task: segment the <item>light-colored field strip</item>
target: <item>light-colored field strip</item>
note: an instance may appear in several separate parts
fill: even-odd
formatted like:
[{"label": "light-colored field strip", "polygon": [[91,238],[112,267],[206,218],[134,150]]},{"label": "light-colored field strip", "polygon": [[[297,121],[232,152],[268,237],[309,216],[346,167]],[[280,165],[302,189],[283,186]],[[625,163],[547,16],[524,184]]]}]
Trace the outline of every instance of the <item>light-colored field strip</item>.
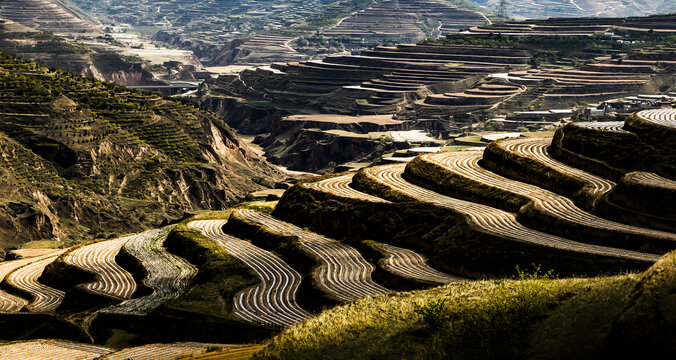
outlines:
[{"label": "light-colored field strip", "polygon": [[[41,256],[23,259],[0,262],[0,281],[2,281],[8,274],[17,269],[30,263],[44,259],[52,256],[60,250],[51,250],[49,253]],[[0,313],[11,313],[20,311],[25,306],[29,304],[27,300],[4,291],[0,290]]]},{"label": "light-colored field strip", "polygon": [[[421,255],[411,250],[398,247],[383,243],[378,244],[387,256],[384,260],[388,271],[406,277],[443,284],[463,280],[463,278],[457,277],[440,272],[430,267]],[[358,191],[349,186],[352,181],[354,174],[347,174],[341,176],[325,179],[317,182],[305,183],[302,186],[346,198],[363,200],[374,202],[391,203],[381,198]]]},{"label": "light-colored field strip", "polygon": [[594,129],[602,131],[608,131],[624,133],[630,133],[624,129],[624,121],[614,121],[612,122],[578,122],[572,123],[574,126],[591,129]]},{"label": "light-colored field strip", "polygon": [[111,353],[113,350],[96,346],[50,340],[35,340],[37,341],[18,342],[0,346],[0,359],[15,360],[91,360],[99,357],[102,355]]},{"label": "light-colored field strip", "polygon": [[654,109],[652,110],[644,110],[637,113],[637,116],[640,118],[655,124],[671,128],[676,128],[676,109]]},{"label": "light-colored field strip", "polygon": [[60,250],[53,255],[47,256],[39,260],[27,264],[11,272],[6,276],[5,281],[15,287],[32,295],[34,300],[24,307],[31,312],[50,312],[56,309],[62,301],[65,295],[63,291],[46,286],[38,282],[38,279],[42,274],[46,266],[56,260],[58,256],[67,250]]},{"label": "light-colored field strip", "polygon": [[95,273],[99,276],[99,280],[85,285],[87,289],[93,292],[122,300],[129,299],[136,290],[136,284],[131,274],[115,262],[115,258],[123,245],[138,235],[133,235],[116,239],[103,241],[78,248],[67,254],[64,258],[64,262]]},{"label": "light-colored field strip", "polygon": [[190,358],[190,360],[246,360],[250,359],[253,355],[263,349],[265,345],[233,345],[232,347],[224,351],[212,352]]},{"label": "light-colored field strip", "polygon": [[366,175],[373,180],[390,188],[420,201],[434,204],[464,214],[475,224],[486,232],[518,241],[565,251],[579,252],[604,256],[641,261],[648,263],[656,261],[660,256],[632,251],[580,243],[525,227],[516,221],[514,214],[510,213],[485,205],[470,202],[446,196],[412,184],[404,180],[402,176],[405,165],[395,164],[364,169]]},{"label": "light-colored field strip", "polygon": [[411,250],[398,247],[387,244],[382,243],[378,244],[386,255],[384,260],[387,270],[395,274],[405,277],[442,284],[461,281],[466,279],[460,277],[449,275],[434,269],[428,265],[423,257],[419,254]]},{"label": "light-colored field strip", "polygon": [[501,147],[508,151],[518,155],[536,160],[553,169],[577,178],[587,183],[592,186],[592,193],[596,196],[600,196],[608,192],[615,186],[614,182],[587,172],[568,165],[554,159],[548,154],[547,149],[550,144],[551,140],[542,138],[525,138],[521,139],[515,139],[503,140],[497,143]]},{"label": "light-colored field strip", "polygon": [[315,182],[303,183],[301,186],[306,188],[313,189],[323,192],[329,193],[341,197],[362,200],[371,202],[390,203],[387,200],[358,191],[350,187],[349,185],[352,181],[354,174],[348,174],[326,179]]},{"label": "light-colored field strip", "polygon": [[321,261],[316,278],[322,289],[339,299],[345,301],[352,301],[360,297],[388,292],[389,290],[373,282],[370,275],[375,268],[365,260],[357,250],[341,242],[324,237],[320,235],[303,230],[293,225],[277,219],[269,215],[260,213],[252,210],[243,209],[236,212],[248,221],[257,223],[269,229],[275,233],[297,236],[304,247]]},{"label": "light-colored field strip", "polygon": [[453,152],[425,155],[421,156],[421,160],[430,162],[441,166],[448,171],[481,184],[505,190],[511,193],[521,195],[529,198],[542,210],[567,222],[576,224],[586,227],[635,235],[639,235],[644,237],[672,241],[676,244],[676,234],[628,225],[604,219],[587,212],[576,206],[571,199],[565,197],[535,186],[506,178],[480,167],[479,162],[482,157],[482,152],[467,152]]},{"label": "light-colored field strip", "polygon": [[255,246],[248,242],[226,234],[221,230],[226,220],[201,220],[192,222],[187,225],[198,230],[204,235],[220,244],[227,252],[240,260],[252,269],[260,279],[261,283],[246,289],[235,295],[234,300],[234,314],[245,320],[250,322],[283,326],[289,326],[299,322],[312,315],[300,307],[296,301],[296,294],[301,281],[301,275],[277,256],[269,252]]},{"label": "light-colored field strip", "polygon": [[648,172],[632,172],[625,175],[630,179],[637,182],[650,186],[664,188],[662,189],[676,190],[676,180],[667,179],[654,173]]},{"label": "light-colored field strip", "polygon": [[184,343],[164,344],[155,344],[126,349],[107,355],[102,356],[97,360],[126,360],[130,359],[137,360],[173,360],[203,354],[209,349],[219,348],[228,349],[229,345],[201,343],[193,343],[188,342]]},{"label": "light-colored field strip", "polygon": [[150,312],[165,302],[178,297],[186,291],[192,278],[197,274],[197,269],[184,259],[169,253],[164,249],[163,244],[173,225],[160,229],[153,229],[137,235],[130,239],[124,246],[125,251],[139,260],[147,271],[147,275],[143,281],[145,285],[153,290],[151,294],[140,298],[127,300],[120,304],[112,306],[102,311],[109,312],[141,315]]}]

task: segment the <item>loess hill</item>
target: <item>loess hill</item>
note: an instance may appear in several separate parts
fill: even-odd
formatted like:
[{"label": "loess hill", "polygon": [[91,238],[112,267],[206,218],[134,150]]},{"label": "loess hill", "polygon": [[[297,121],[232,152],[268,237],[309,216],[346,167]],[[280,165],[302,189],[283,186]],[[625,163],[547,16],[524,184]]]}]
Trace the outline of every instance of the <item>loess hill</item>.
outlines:
[{"label": "loess hill", "polygon": [[[0,17],[0,48],[3,52],[14,54],[18,57],[35,61],[46,66],[62,69],[69,72],[95,78],[101,80],[128,86],[139,85],[150,85],[158,83],[147,69],[147,65],[140,58],[122,55],[111,51],[96,50],[80,42],[71,41],[50,32],[45,32],[28,27],[14,21]],[[107,38],[97,37],[103,41]]]},{"label": "loess hill", "polygon": [[226,207],[243,198],[247,193],[273,184],[280,176],[269,165],[244,147],[234,132],[215,115],[194,105],[55,70],[2,54],[0,68],[0,101],[1,193],[2,249],[19,246],[26,241],[43,240],[73,241],[142,229],[169,219],[181,218],[185,211]]},{"label": "loess hill", "polygon": [[[429,254],[429,263],[448,272],[472,277],[513,273],[516,265],[516,280],[466,281],[421,291],[363,298],[346,306],[337,307],[282,332],[254,357],[258,359],[311,358],[387,358],[395,356],[410,358],[493,359],[637,358],[656,358],[676,350],[673,299],[676,270],[673,251],[676,241],[673,224],[676,214],[670,204],[674,198],[673,149],[662,144],[673,144],[676,110],[667,108],[637,112],[622,123],[573,123],[557,131],[553,140],[532,138],[508,139],[491,143],[484,152],[470,151],[421,155],[407,165],[388,165],[366,168],[357,173],[307,181],[287,191],[272,214],[280,218],[356,244],[361,239],[371,239]],[[557,279],[549,269],[560,275],[581,274],[586,276]],[[618,273],[622,275],[594,277],[588,275]],[[622,269],[639,270],[643,273],[622,273]],[[630,148],[634,157],[625,156]]]}]

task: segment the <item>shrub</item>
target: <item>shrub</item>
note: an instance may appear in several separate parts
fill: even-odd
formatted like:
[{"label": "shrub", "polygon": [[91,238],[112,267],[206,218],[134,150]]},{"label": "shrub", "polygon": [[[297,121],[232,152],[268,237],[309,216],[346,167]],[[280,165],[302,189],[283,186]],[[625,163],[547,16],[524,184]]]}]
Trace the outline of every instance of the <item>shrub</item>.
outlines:
[{"label": "shrub", "polygon": [[433,330],[437,330],[447,323],[450,315],[450,309],[445,299],[438,299],[434,300],[431,300],[424,304],[416,303],[414,305],[414,312],[422,317],[423,321]]}]

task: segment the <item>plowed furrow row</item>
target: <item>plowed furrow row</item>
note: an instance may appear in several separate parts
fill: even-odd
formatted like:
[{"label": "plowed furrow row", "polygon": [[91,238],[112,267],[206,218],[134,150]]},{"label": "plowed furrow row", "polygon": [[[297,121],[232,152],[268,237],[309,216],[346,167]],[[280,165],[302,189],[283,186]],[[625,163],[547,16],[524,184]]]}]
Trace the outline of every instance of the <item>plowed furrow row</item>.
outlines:
[{"label": "plowed furrow row", "polygon": [[[4,291],[0,290],[0,313],[7,313],[18,312],[29,303],[27,300]],[[0,262],[0,282],[10,273],[18,268],[53,255],[54,254],[49,254],[38,257]]]},{"label": "plowed furrow row", "polygon": [[123,300],[131,298],[136,289],[136,284],[131,274],[115,262],[115,258],[124,244],[135,237],[136,235],[104,241],[81,247],[72,251],[64,257],[64,261],[67,263],[95,273],[99,276],[99,280],[85,285],[87,289],[93,292]]},{"label": "plowed furrow row", "polygon": [[104,354],[112,352],[112,350],[83,344],[75,344],[51,341],[49,340],[36,340],[38,341],[21,342],[0,346],[0,354],[2,359],[29,360],[89,360],[97,358]]},{"label": "plowed furrow row", "polygon": [[7,275],[5,281],[15,287],[25,292],[29,293],[32,297],[33,301],[26,305],[26,309],[33,312],[50,312],[56,309],[62,301],[65,295],[63,291],[46,286],[38,282],[38,278],[42,275],[44,268],[55,260],[60,254],[66,251],[62,250],[53,255],[50,255],[29,263],[21,267],[16,269]]},{"label": "plowed furrow row", "polygon": [[302,186],[308,188],[332,194],[337,196],[374,202],[388,203],[388,201],[378,197],[363,193],[352,188],[348,185],[352,182],[353,174],[349,174],[314,182],[301,184]]},{"label": "plowed furrow row", "polygon": [[667,189],[676,189],[676,180],[667,179],[657,174],[649,172],[633,172],[628,175],[632,178],[631,179],[637,182],[655,187],[659,187]]},{"label": "plowed furrow row", "polygon": [[582,252],[592,254],[650,262],[657,260],[657,255],[642,253],[626,250],[580,243],[556,236],[527,228],[517,222],[514,214],[484,205],[449,197],[412,184],[403,179],[404,165],[397,164],[366,169],[365,173],[372,179],[397,191],[423,202],[433,203],[438,206],[447,208],[459,213],[465,214],[476,225],[487,232],[522,242],[554,248],[567,251]]},{"label": "plowed furrow row", "polygon": [[221,245],[227,252],[240,260],[252,269],[260,279],[262,283],[246,289],[236,295],[234,299],[235,315],[250,322],[286,326],[292,325],[312,315],[297,305],[296,294],[301,281],[301,275],[277,256],[238,238],[226,234],[221,230],[226,220],[202,220],[189,223],[189,226],[198,230]]},{"label": "plowed furrow row", "polygon": [[128,300],[118,305],[109,308],[104,311],[135,314],[146,314],[165,302],[178,297],[186,291],[191,280],[197,274],[197,269],[184,259],[169,253],[164,249],[163,244],[169,232],[174,227],[166,227],[162,229],[150,230],[133,237],[124,246],[125,251],[139,260],[148,273],[142,282],[153,291],[151,294],[140,298]]},{"label": "plowed furrow row", "polygon": [[535,138],[531,139],[520,139],[508,140],[498,143],[508,151],[512,152],[520,156],[534,159],[556,170],[573,176],[592,185],[594,194],[598,196],[605,194],[615,186],[614,182],[573,167],[554,159],[548,154],[547,149],[551,140]]},{"label": "plowed furrow row", "polygon": [[144,346],[126,349],[107,355],[101,357],[100,360],[126,360],[130,359],[139,360],[148,360],[163,359],[170,360],[199,355],[204,353],[209,349],[227,348],[228,347],[218,344],[188,343],[177,343],[173,344],[155,344]]},{"label": "plowed furrow row", "polygon": [[421,156],[422,160],[438,164],[448,171],[479,183],[504,190],[509,192],[527,197],[533,201],[541,209],[560,219],[586,227],[596,228],[600,230],[609,230],[651,238],[661,239],[676,242],[676,234],[632,226],[604,219],[587,212],[576,206],[572,200],[536,186],[509,179],[482,168],[479,164],[482,156],[482,152],[451,152]]},{"label": "plowed furrow row", "polygon": [[239,214],[249,221],[257,223],[276,233],[298,236],[302,245],[317,258],[321,261],[316,279],[323,289],[338,299],[345,301],[352,301],[360,297],[388,292],[389,290],[375,283],[371,278],[371,272],[375,269],[355,249],[338,241],[327,238],[317,234],[306,231],[268,215],[249,210],[238,210]]},{"label": "plowed furrow row", "polygon": [[384,244],[379,244],[387,256],[384,260],[387,268],[391,272],[406,277],[431,282],[443,284],[465,280],[463,278],[452,276],[436,270],[429,266],[421,255],[411,250],[382,243]]},{"label": "plowed furrow row", "polygon": [[612,122],[577,122],[572,124],[579,127],[604,131],[628,133],[629,132],[623,129],[624,125],[624,121],[616,121]]},{"label": "plowed furrow row", "polygon": [[676,128],[676,109],[654,109],[652,110],[646,110],[638,112],[637,115],[641,118],[652,123],[667,127]]}]

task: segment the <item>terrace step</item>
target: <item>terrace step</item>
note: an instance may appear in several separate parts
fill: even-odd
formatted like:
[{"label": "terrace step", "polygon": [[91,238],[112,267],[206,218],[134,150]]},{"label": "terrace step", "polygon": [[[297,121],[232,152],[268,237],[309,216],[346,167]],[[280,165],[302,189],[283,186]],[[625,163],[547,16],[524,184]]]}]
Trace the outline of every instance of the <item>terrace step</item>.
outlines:
[{"label": "terrace step", "polygon": [[198,230],[205,236],[215,241],[227,252],[240,260],[250,267],[260,279],[261,283],[242,291],[235,295],[234,302],[234,315],[253,323],[286,327],[302,321],[312,315],[299,306],[296,299],[296,295],[301,282],[301,275],[279,257],[248,242],[224,233],[223,226],[228,222],[224,220],[201,220],[191,222],[187,225]]},{"label": "terrace step", "polygon": [[381,294],[390,291],[371,280],[371,273],[374,269],[355,249],[343,243],[299,228],[268,215],[249,210],[238,210],[233,213],[233,217],[238,217],[251,223],[257,224],[270,233],[297,237],[301,246],[310,256],[314,257],[319,265],[313,273],[313,278],[322,290],[339,300],[349,302],[364,296]]},{"label": "terrace step", "polygon": [[[654,262],[659,256],[651,254],[595,245],[581,243],[538,231],[525,227],[518,222],[513,214],[491,207],[446,196],[415,185],[407,181],[402,177],[405,165],[389,165],[370,168],[362,170],[363,177],[358,179],[364,183],[358,184],[359,188],[371,189],[376,193],[395,199],[429,203],[440,208],[464,215],[474,229],[489,236],[496,241],[511,241],[513,246],[522,247],[520,251],[525,251],[538,261],[550,256],[559,257],[564,257],[568,260],[575,259],[583,263],[594,258],[594,267],[603,263],[607,266],[633,267],[642,268]],[[564,267],[569,264],[557,263],[553,266]],[[577,264],[591,270],[588,265]],[[551,264],[555,260],[550,259],[546,261]]]},{"label": "terrace step", "polygon": [[39,282],[39,278],[46,267],[57,259],[66,250],[59,250],[52,254],[36,258],[32,261],[28,262],[6,274],[2,281],[2,285],[23,295],[32,300],[24,308],[30,312],[47,313],[53,312],[63,301],[65,294],[63,291],[47,286]]},{"label": "terrace step", "polygon": [[127,300],[118,305],[111,306],[103,310],[103,312],[142,315],[146,314],[168,301],[177,298],[187,290],[193,277],[197,274],[197,269],[184,259],[170,253],[162,246],[173,226],[150,230],[133,237],[125,243],[121,250],[125,254],[134,257],[143,267],[146,276],[143,280],[143,285],[152,291],[149,295],[138,298]]},{"label": "terrace step", "polygon": [[[676,234],[632,226],[604,219],[578,208],[570,199],[535,186],[506,178],[485,169],[479,165],[483,153],[467,151],[425,155],[421,156],[407,166],[407,173],[419,180],[444,193],[502,208],[519,214],[517,220],[541,231],[550,232],[579,241],[654,253],[662,254],[676,248]],[[430,173],[438,174],[433,178],[425,177]]]}]

